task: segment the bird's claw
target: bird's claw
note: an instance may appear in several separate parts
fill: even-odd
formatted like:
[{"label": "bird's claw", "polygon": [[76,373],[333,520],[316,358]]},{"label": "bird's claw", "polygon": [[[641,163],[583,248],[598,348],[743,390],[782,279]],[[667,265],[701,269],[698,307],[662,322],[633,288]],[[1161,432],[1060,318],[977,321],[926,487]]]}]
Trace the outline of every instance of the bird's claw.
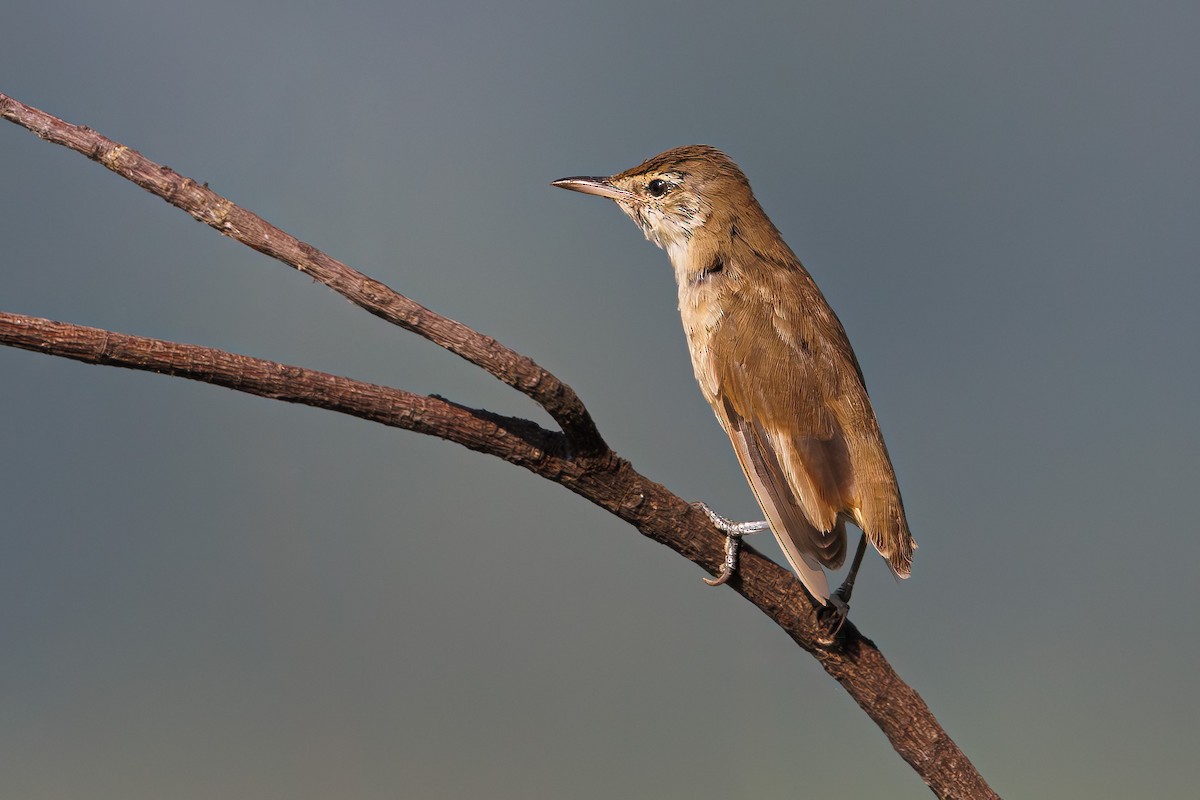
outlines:
[{"label": "bird's claw", "polygon": [[742,534],[727,532],[725,547],[725,558],[720,572],[716,578],[703,578],[704,582],[710,586],[719,586],[728,582],[737,569],[741,538]]},{"label": "bird's claw", "polygon": [[820,620],[828,627],[831,640],[836,639],[848,616],[849,610],[849,604],[844,596],[841,587],[830,595],[827,605],[819,611]]},{"label": "bird's claw", "polygon": [[725,557],[720,573],[714,578],[704,578],[705,583],[711,586],[719,586],[727,583],[737,570],[741,537],[770,529],[766,521],[742,522],[734,522],[714,512],[703,502],[697,502],[690,505],[704,512],[715,527],[726,534]]}]

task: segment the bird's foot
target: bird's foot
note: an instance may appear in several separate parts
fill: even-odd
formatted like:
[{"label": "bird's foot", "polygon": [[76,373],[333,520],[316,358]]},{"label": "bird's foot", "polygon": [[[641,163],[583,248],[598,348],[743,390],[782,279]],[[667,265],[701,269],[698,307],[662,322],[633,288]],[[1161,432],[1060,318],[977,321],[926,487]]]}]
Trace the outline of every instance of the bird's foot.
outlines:
[{"label": "bird's foot", "polygon": [[691,506],[704,512],[716,528],[730,536],[738,538],[760,532],[769,530],[769,523],[765,521],[735,522],[714,512],[704,502],[694,502]]},{"label": "bird's foot", "polygon": [[705,513],[716,528],[726,534],[725,557],[721,571],[716,578],[704,578],[705,583],[711,586],[719,586],[725,584],[737,570],[741,537],[770,529],[767,521],[734,522],[714,512],[705,503],[699,502],[692,505]]},{"label": "bird's foot", "polygon": [[836,639],[848,616],[849,610],[849,592],[845,591],[844,585],[830,595],[827,605],[818,612],[819,619],[827,626],[831,642]]},{"label": "bird's foot", "polygon": [[849,605],[857,575],[862,563],[867,543],[867,538],[864,533],[860,538],[851,566],[845,579],[838,589],[833,592],[827,605],[819,611],[819,616],[829,629],[829,642],[835,642],[847,618],[849,611]]}]

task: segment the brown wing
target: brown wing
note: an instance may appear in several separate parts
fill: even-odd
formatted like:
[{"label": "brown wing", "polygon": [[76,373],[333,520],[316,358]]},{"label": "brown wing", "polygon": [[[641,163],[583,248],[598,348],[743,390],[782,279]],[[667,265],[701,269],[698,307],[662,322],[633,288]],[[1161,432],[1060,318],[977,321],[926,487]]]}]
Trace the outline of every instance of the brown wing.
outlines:
[{"label": "brown wing", "polygon": [[[743,285],[727,299],[721,326],[708,340],[718,398],[711,398],[749,481],[790,562],[813,594],[823,600],[828,594],[825,578],[812,575],[821,565],[836,569],[845,557],[844,520],[851,519],[861,527],[898,576],[908,576],[913,547],[894,474],[855,359],[840,324],[809,277],[797,263],[795,269],[774,271],[769,279]],[[785,307],[777,301],[781,298],[799,298],[798,305]]]},{"label": "brown wing", "polygon": [[845,536],[841,524],[832,535],[818,530],[811,524],[796,499],[762,428],[745,420],[727,402],[718,417],[730,438],[742,469],[770,526],[794,571],[811,594],[823,603],[829,596],[829,587],[822,566],[836,567],[844,558]]}]

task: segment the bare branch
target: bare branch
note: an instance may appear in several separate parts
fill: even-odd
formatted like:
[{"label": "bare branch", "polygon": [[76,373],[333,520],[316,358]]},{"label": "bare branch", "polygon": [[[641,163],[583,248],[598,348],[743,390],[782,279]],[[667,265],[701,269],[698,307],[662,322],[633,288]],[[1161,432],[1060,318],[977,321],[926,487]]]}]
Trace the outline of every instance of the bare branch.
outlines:
[{"label": "bare branch", "polygon": [[529,358],[460,323],[444,317],[312,247],[202,185],[148,159],[135,150],[115,142],[84,126],[76,126],[0,93],[0,115],[52,143],[61,145],[84,155],[191,215],[197,220],[242,243],[303,272],[378,317],[420,335],[476,365],[538,402],[562,428],[574,450],[583,455],[599,455],[609,450],[588,412],[573,390]]},{"label": "bare branch", "polygon": [[[574,391],[531,361],[469,328],[438,315],[312,248],[208,190],[85,128],[72,126],[0,94],[0,114],[44,138],[81,152],[181,208],[212,227],[313,276],[367,310],[444,346],[540,402],[563,428],[563,433],[550,432],[531,422],[456,405],[448,401],[204,347],[133,336],[0,311],[0,344],[96,364],[146,370],[211,383],[251,394],[318,407],[450,440],[521,466],[563,486],[634,525],[644,535],[668,547],[715,575],[724,563],[724,539],[704,514],[645,476],[607,448]],[[847,621],[836,641],[830,641],[814,602],[790,572],[744,545],[739,570],[728,585],[760,609],[826,669],[879,726],[893,747],[941,798],[997,798],[918,695],[900,679],[874,644]]]},{"label": "bare branch", "polygon": [[530,421],[467,408],[436,397],[430,397],[308,369],[226,352],[218,349],[137,336],[0,311],[0,343],[27,350],[93,364],[142,370],[214,384],[253,395],[331,410],[387,425],[443,438],[537,471],[548,468],[561,472],[568,449],[565,435],[544,429]]}]

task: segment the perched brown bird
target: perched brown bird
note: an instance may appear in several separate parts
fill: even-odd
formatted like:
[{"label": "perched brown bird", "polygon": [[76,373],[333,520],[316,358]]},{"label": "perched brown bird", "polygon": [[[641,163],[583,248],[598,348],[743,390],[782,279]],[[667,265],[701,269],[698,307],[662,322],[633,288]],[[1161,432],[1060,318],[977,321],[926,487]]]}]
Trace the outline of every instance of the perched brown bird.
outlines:
[{"label": "perched brown bird", "polygon": [[[732,160],[713,147],[697,145],[672,149],[613,177],[572,177],[554,181],[554,186],[613,199],[671,259],[678,287],[680,309],[697,381],[728,436],[770,527],[800,580],[822,605],[831,597],[822,567],[836,569],[845,561],[847,520],[864,531],[850,573],[832,603],[843,618],[868,537],[897,577],[908,577],[915,543],[910,535],[896,478],[855,356],[841,324],[812,279],[755,199],[746,177]],[[714,584],[726,581],[736,565],[738,537],[765,527],[762,523],[734,523],[707,512],[728,537],[726,569]]]}]

